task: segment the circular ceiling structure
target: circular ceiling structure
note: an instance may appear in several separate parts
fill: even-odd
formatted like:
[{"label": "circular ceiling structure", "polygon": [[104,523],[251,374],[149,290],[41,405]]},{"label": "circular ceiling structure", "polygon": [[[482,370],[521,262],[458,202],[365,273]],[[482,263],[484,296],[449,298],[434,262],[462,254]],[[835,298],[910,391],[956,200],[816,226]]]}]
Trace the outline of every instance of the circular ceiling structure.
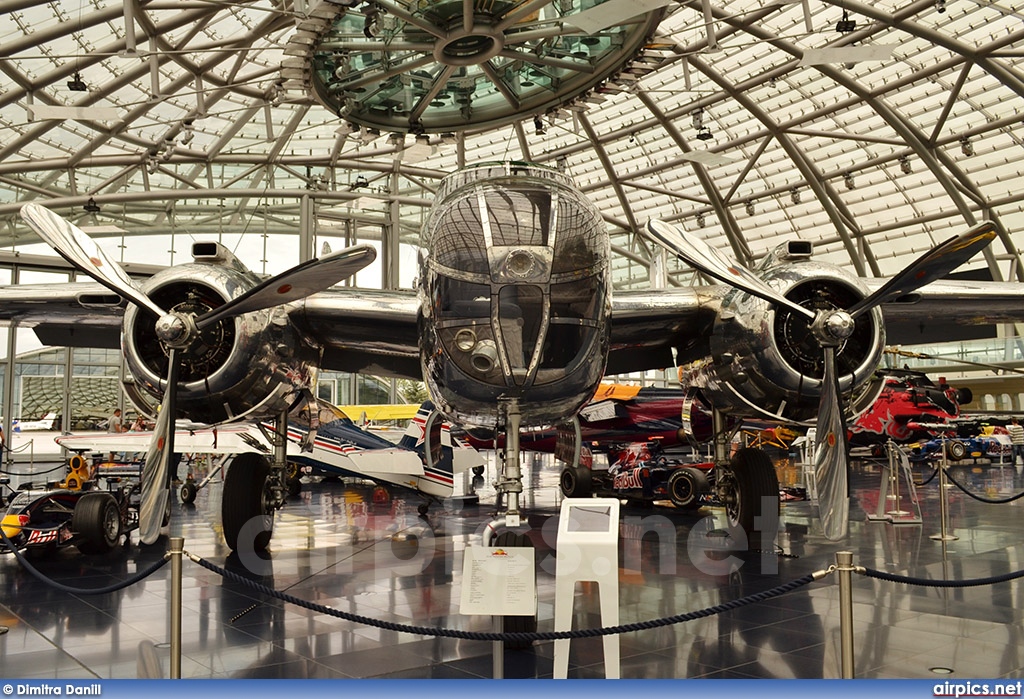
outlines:
[{"label": "circular ceiling structure", "polygon": [[646,13],[641,2],[513,2],[508,0],[479,3],[452,0],[448,2],[414,3],[375,2],[352,8],[341,6],[324,33],[316,32],[322,21],[298,31],[291,41],[297,45],[311,34],[317,38],[311,49],[310,91],[326,106],[341,117],[364,126],[398,132],[426,133],[501,126],[528,115],[558,108],[615,77],[635,59],[639,60],[664,14],[663,6]]},{"label": "circular ceiling structure", "polygon": [[14,251],[38,241],[16,215],[26,201],[44,203],[100,235],[183,234],[187,236],[297,234],[309,255],[322,238],[375,231],[387,247],[414,243],[441,176],[468,163],[507,159],[534,161],[570,174],[602,212],[612,234],[618,286],[647,287],[664,267],[666,284],[691,284],[692,270],[656,254],[635,234],[651,217],[672,221],[738,261],[751,265],[789,238],[813,241],[819,256],[868,276],[890,276],[928,248],[981,219],[994,220],[1000,237],[965,268],[979,278],[1024,280],[1019,251],[1024,245],[1024,124],[1024,17],[1015,5],[971,0],[897,2],[729,0],[455,0],[448,2],[310,0],[216,3],[199,0],[52,2],[17,0],[0,7],[0,250]]}]

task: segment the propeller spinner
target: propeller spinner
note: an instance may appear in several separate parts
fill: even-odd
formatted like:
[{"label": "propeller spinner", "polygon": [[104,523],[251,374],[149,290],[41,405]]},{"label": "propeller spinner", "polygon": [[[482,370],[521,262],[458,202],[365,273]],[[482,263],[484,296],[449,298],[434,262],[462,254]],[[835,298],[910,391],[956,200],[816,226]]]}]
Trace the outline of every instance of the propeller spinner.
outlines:
[{"label": "propeller spinner", "polygon": [[877,307],[939,279],[967,261],[991,242],[996,233],[994,224],[986,221],[932,248],[872,294],[846,309],[811,310],[791,301],[741,265],[730,263],[701,239],[688,237],[676,226],[652,219],[647,226],[650,236],[698,271],[777,306],[781,306],[813,319],[810,326],[812,336],[823,353],[824,373],[818,411],[818,425],[815,444],[815,471],[823,529],[827,539],[842,539],[848,531],[848,462],[845,421],[840,403],[839,380],[836,364],[836,349],[853,333],[857,318]]},{"label": "propeller spinner", "polygon": [[80,229],[41,205],[30,203],[21,208],[21,214],[26,223],[71,264],[131,303],[147,310],[155,317],[155,334],[168,353],[167,386],[142,473],[142,502],[140,508],[140,540],[147,545],[155,542],[164,523],[169,499],[168,475],[174,448],[174,428],[180,355],[196,341],[202,330],[220,321],[295,301],[328,288],[356,273],[375,259],[376,250],[370,245],[355,246],[323,257],[305,262],[265,281],[224,304],[199,315],[175,311],[167,312],[141,291],[120,265],[105,254],[103,250]]}]

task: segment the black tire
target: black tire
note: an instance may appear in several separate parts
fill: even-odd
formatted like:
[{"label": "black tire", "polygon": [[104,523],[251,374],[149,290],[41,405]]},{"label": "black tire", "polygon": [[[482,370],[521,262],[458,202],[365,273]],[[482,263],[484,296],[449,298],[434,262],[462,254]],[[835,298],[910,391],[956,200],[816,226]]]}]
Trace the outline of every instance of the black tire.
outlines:
[{"label": "black tire", "polygon": [[72,517],[72,530],[77,533],[79,540],[75,545],[83,554],[103,554],[119,544],[122,531],[121,513],[117,502],[111,494],[103,492],[96,492],[83,495],[76,504]]},{"label": "black tire", "polygon": [[222,500],[222,522],[225,540],[230,550],[237,551],[240,533],[245,524],[255,517],[268,516],[270,530],[258,532],[253,542],[254,551],[262,551],[269,545],[273,523],[273,510],[265,505],[265,493],[271,464],[262,456],[254,453],[243,453],[234,458],[224,477]]},{"label": "black tire", "polygon": [[[503,616],[503,633],[531,633],[537,631],[537,617],[535,613],[533,616],[517,616],[509,615]],[[532,541],[524,534],[511,531],[504,531],[496,536],[490,545],[494,547],[533,547]],[[521,650],[531,647],[532,642],[524,641],[505,641],[504,646],[509,649],[516,650]]]},{"label": "black tire", "polygon": [[418,514],[421,516],[426,516],[429,511],[429,503],[420,503],[417,508]]},{"label": "black tire", "polygon": [[286,481],[287,494],[292,497],[298,496],[302,489],[302,484],[300,478],[288,478]]},{"label": "black tire", "polygon": [[576,468],[570,467],[563,468],[560,477],[560,488],[564,496],[568,498],[583,498],[590,497],[592,493],[592,474],[589,468],[581,466]]},{"label": "black tire", "polygon": [[667,483],[667,489],[670,499],[675,507],[690,510],[697,509],[701,506],[700,497],[709,491],[709,484],[706,474],[697,468],[684,467],[673,471]]},{"label": "black tire", "polygon": [[472,474],[475,476],[482,476],[485,471],[485,467],[481,465],[472,467]]},{"label": "black tire", "polygon": [[946,446],[947,454],[950,459],[957,461],[964,459],[967,454],[967,447],[963,442],[954,440],[947,443]]},{"label": "black tire", "polygon": [[730,462],[730,467],[733,491],[726,500],[726,511],[730,525],[740,527],[746,532],[750,548],[763,550],[774,548],[779,519],[779,486],[774,466],[771,460],[763,450],[756,448],[743,448],[736,452]]},{"label": "black tire", "polygon": [[183,504],[191,504],[195,502],[197,495],[197,488],[193,481],[187,481],[181,486],[179,494]]}]

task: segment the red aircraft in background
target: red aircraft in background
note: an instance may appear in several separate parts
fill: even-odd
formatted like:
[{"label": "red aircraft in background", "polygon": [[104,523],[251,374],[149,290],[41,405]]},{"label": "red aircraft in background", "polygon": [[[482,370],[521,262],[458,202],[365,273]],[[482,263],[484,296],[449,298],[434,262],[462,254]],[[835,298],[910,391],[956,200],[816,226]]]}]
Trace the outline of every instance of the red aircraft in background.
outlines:
[{"label": "red aircraft in background", "polygon": [[[601,450],[633,443],[657,441],[663,449],[706,442],[712,438],[711,415],[697,399],[689,407],[689,423],[682,418],[684,395],[682,389],[601,384],[593,399],[580,411],[579,418],[582,443]],[[923,428],[922,424],[946,423],[960,417],[960,406],[973,400],[970,388],[952,388],[942,377],[936,385],[924,372],[905,369],[885,369],[885,386],[871,407],[850,424],[848,435],[850,446],[867,446],[879,444],[891,439],[900,443],[930,439],[936,435],[936,430]],[[564,428],[537,428],[523,431],[520,438],[520,448],[554,453]],[[468,439],[478,449],[502,447],[500,443],[476,430]],[[753,426],[765,427],[766,421],[758,420]]]},{"label": "red aircraft in background", "polygon": [[872,446],[891,439],[897,442],[909,442],[929,439],[936,436],[936,431],[922,426],[926,424],[944,424],[961,417],[960,405],[972,402],[973,397],[969,388],[953,388],[941,376],[937,385],[922,372],[906,369],[887,369],[885,373],[885,384],[880,395],[868,410],[863,413],[851,424],[848,433],[850,446]]}]

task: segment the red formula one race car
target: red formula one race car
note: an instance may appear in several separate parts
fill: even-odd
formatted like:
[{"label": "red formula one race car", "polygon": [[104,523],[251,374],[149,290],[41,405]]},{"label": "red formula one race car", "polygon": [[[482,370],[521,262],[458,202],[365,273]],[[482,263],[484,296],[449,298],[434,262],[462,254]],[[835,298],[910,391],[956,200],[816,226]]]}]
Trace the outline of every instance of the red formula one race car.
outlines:
[{"label": "red formula one race car", "polygon": [[[10,553],[12,549],[45,552],[75,545],[81,553],[94,554],[103,553],[120,544],[123,535],[138,527],[139,480],[107,475],[97,478],[92,477],[92,467],[78,454],[70,459],[70,471],[63,481],[45,484],[24,484],[12,494],[6,513],[0,522],[6,541],[0,541],[0,553]],[[10,480],[5,478],[0,483],[7,486]]]},{"label": "red formula one race car", "polygon": [[587,447],[583,447],[579,468],[564,467],[560,477],[560,486],[564,496],[576,498],[593,496],[613,497],[651,504],[654,500],[669,500],[676,508],[695,509],[710,502],[711,492],[712,463],[693,463],[665,456],[656,442],[629,445],[610,451],[607,458],[613,462],[605,469],[600,468],[600,459],[595,460]]}]

